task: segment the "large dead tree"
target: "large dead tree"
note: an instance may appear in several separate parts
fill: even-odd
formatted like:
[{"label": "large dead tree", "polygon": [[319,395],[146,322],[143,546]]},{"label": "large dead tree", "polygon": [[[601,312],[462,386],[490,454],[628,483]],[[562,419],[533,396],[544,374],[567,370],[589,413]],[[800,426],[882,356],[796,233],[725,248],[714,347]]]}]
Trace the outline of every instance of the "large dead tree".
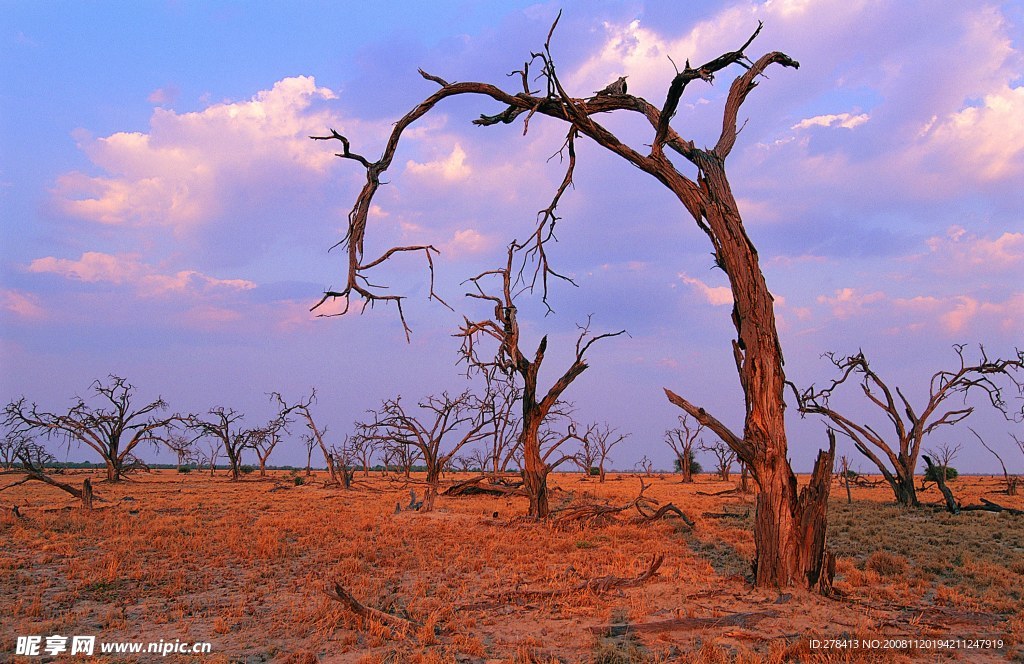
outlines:
[{"label": "large dead tree", "polygon": [[[980,359],[972,365],[964,358],[964,345],[955,345],[959,366],[934,373],[930,380],[927,400],[916,409],[898,386],[894,389],[873,370],[863,352],[845,357],[829,353],[825,355],[840,372],[840,376],[821,389],[812,385],[802,392],[790,383],[802,414],[822,414],[832,426],[852,440],[856,449],[877,467],[892,490],[898,504],[915,507],[919,505],[914,479],[924,439],[939,427],[956,425],[974,413],[974,407],[966,403],[968,396],[975,393],[982,395],[1001,413],[1008,414],[1002,388],[994,379],[1007,377],[1019,392],[1023,385],[1016,375],[1024,366],[1024,352],[1019,351],[1014,359],[989,359],[984,349],[980,349]],[[861,390],[868,401],[882,412],[892,429],[890,434],[884,434],[870,424],[859,422],[837,410],[832,404],[832,397],[839,386],[859,379]],[[957,396],[959,403],[948,407],[947,402]]]},{"label": "large dead tree", "polygon": [[[447,98],[471,94],[499,102],[505,109],[473,121],[481,127],[512,123],[523,117],[524,132],[533,118],[546,116],[568,125],[564,147],[569,159],[566,174],[550,206],[540,213],[534,236],[542,264],[546,265],[539,243],[553,231],[557,200],[572,181],[575,162],[575,141],[582,135],[623,159],[667,188],[710,240],[717,266],[727,275],[734,301],[732,320],[737,333],[732,350],[746,407],[742,433],[736,433],[705,409],[666,389],[668,399],[725,440],[747,466],[760,488],[755,525],[755,581],[758,586],[818,586],[827,562],[824,547],[828,473],[813,473],[812,478],[825,484],[799,491],[789,460],[784,417],[784,384],[783,357],[777,333],[772,298],[759,265],[758,254],[745,228],[724,167],[737,139],[739,109],[771,64],[795,69],[800,65],[783,52],[770,52],[752,61],[745,53],[760,32],[761,26],[739,47],[694,68],[688,63],[670,79],[665,102],[659,106],[625,92],[625,86],[609,88],[605,93],[585,98],[571,96],[562,85],[549,49],[557,18],[543,49],[515,73],[522,89],[510,92],[484,82],[453,83],[421,71],[422,76],[440,87],[396,122],[382,155],[373,161],[352,150],[349,138],[335,131],[314,139],[339,141],[344,149],[338,156],[363,166],[367,179],[350,213],[347,232],[339,243],[347,250],[347,274],[343,288],[326,290],[320,302],[339,297],[347,310],[353,301],[366,306],[379,302],[397,304],[403,324],[402,297],[372,285],[367,273],[397,254],[423,251],[432,270],[435,248],[429,245],[391,247],[378,256],[364,256],[367,223],[375,195],[407,128]],[[711,83],[716,75],[734,65],[743,71],[731,84],[723,111],[722,131],[713,147],[703,149],[678,133],[671,123],[685,91],[695,81]],[[594,118],[612,112],[635,113],[651,126],[650,150],[642,151],[629,146]],[[833,449],[819,455],[816,467],[831,470]],[[684,174],[672,159],[681,159],[688,168],[696,167],[696,179]],[[525,454],[536,484],[536,453]],[[544,89],[535,93],[530,85],[540,78]]]},{"label": "large dead tree", "polygon": [[40,411],[36,404],[27,404],[24,397],[7,405],[5,412],[7,424],[23,432],[38,431],[49,437],[63,437],[69,445],[73,443],[84,444],[100,455],[106,467],[107,481],[119,481],[125,471],[136,459],[133,453],[142,442],[158,443],[163,440],[163,433],[183,418],[177,415],[163,417],[156,414],[167,409],[167,404],[161,397],[140,407],[133,406],[135,388],[123,377],[110,374],[106,383],[95,381],[91,388],[100,405],[92,406],[78,396],[67,413]]},{"label": "large dead tree", "polygon": [[665,440],[676,456],[683,483],[689,483],[693,481],[693,465],[695,454],[694,446],[698,444],[699,437],[704,429],[703,425],[692,420],[687,413],[678,416],[679,426],[665,431]]},{"label": "large dead tree", "polygon": [[427,491],[424,498],[423,511],[432,511],[441,473],[461,449],[487,435],[485,428],[488,423],[485,412],[480,406],[479,400],[471,393],[467,391],[453,397],[446,392],[438,396],[430,396],[417,403],[419,415],[414,411],[407,410],[398,397],[384,401],[380,409],[371,412],[368,421],[357,425],[363,438],[381,441],[388,441],[418,450],[426,466]]},{"label": "large dead tree", "polygon": [[[533,253],[544,279],[548,276],[543,239],[531,245],[513,242],[508,246],[505,267],[486,271],[470,279],[476,290],[466,296],[493,304],[493,313],[488,317],[475,320],[466,317],[458,335],[463,340],[461,352],[468,365],[481,371],[485,376],[502,375],[510,378],[516,375],[521,382],[519,398],[522,410],[518,447],[523,456],[524,486],[530,498],[529,516],[545,518],[549,515],[547,477],[552,468],[546,461],[540,434],[566,389],[589,367],[584,356],[592,345],[602,339],[622,335],[625,331],[590,335],[589,323],[581,328],[576,342],[574,360],[543,394],[538,384],[540,371],[546,354],[548,339],[545,334],[530,357],[524,352],[516,301],[519,295],[532,288],[532,280],[523,284],[523,272],[515,267],[517,255]],[[493,294],[485,281],[497,279],[500,285],[500,294]],[[496,343],[497,349],[484,344],[484,339]],[[576,437],[574,431],[570,430],[571,437]]]}]

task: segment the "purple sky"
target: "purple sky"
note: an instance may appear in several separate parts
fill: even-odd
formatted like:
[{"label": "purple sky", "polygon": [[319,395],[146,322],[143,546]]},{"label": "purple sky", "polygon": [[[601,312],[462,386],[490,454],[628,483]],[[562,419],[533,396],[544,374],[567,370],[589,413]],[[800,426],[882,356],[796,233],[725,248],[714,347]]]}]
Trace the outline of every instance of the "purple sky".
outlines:
[{"label": "purple sky", "polygon": [[[560,124],[535,118],[524,138],[521,124],[480,129],[469,120],[501,109],[480,98],[441,106],[409,132],[377,200],[368,254],[397,242],[432,242],[441,249],[437,288],[458,313],[426,301],[426,273],[420,258],[400,258],[377,276],[407,300],[413,342],[406,344],[393,308],[322,320],[307,313],[323,288],[342,285],[342,255],[326,251],[338,238],[363,176],[358,167],[305,137],[332,127],[353,138],[353,149],[376,159],[391,123],[437,87],[416,75],[417,66],[449,80],[484,80],[515,87],[505,75],[541,46],[558,8],[564,9],[552,49],[570,93],[583,97],[626,74],[631,92],[661,105],[676,63],[704,61],[741,44],[761,19],[766,26],[748,54],[782,50],[801,62],[800,70],[773,68],[742,109],[747,122],[729,162],[730,179],[776,300],[789,378],[801,386],[833,377],[820,353],[865,351],[876,369],[920,402],[932,372],[955,365],[952,343],[983,344],[995,356],[1024,343],[1024,68],[1020,3],[865,2],[784,0],[760,3],[584,2],[553,4],[467,2],[382,4],[174,2],[83,4],[5,3],[0,12],[0,160],[0,399],[22,396],[56,410],[108,372],[125,375],[149,398],[162,394],[176,411],[204,411],[214,405],[235,407],[255,426],[271,416],[270,390],[295,399],[315,385],[320,395],[317,414],[336,437],[383,398],[401,393],[408,400],[463,384],[452,335],[463,313],[481,314],[459,282],[499,262],[506,242],[522,236],[563,175],[554,154],[563,138]],[[629,330],[591,349],[591,368],[567,393],[583,423],[600,419],[633,435],[613,455],[616,468],[630,468],[645,454],[663,468],[671,462],[661,434],[677,417],[660,389],[669,386],[740,429],[742,402],[730,351],[729,293],[723,274],[713,271],[708,240],[666,191],[635,170],[581,140],[575,187],[563,200],[554,264],[580,284],[552,289],[553,316],[529,315],[525,327],[531,343],[549,333],[548,380],[565,366],[577,325],[592,313],[595,331]],[[674,122],[676,130],[700,144],[713,143],[731,71],[712,86],[691,84]],[[964,442],[959,468],[992,473],[999,466],[961,427],[937,432],[925,446]],[[825,438],[822,423],[793,417],[790,435],[793,464],[805,471]],[[977,412],[971,422],[1018,470],[1024,462],[1010,445],[1011,426],[990,409]],[[638,148],[651,139],[638,118],[608,117],[605,123]],[[296,464],[303,455],[296,434],[275,462]],[[869,468],[846,441],[839,442],[856,467]],[[848,408],[871,418],[852,389]]]}]

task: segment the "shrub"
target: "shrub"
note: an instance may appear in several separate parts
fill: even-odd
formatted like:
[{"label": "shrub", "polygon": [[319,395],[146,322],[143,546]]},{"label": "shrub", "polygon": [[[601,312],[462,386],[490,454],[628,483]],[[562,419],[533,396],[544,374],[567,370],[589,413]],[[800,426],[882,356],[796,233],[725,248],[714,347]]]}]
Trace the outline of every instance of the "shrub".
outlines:
[{"label": "shrub", "polygon": [[192,470],[191,466],[183,465],[185,466],[180,466],[177,468],[177,472],[183,474],[187,474],[191,472]]},{"label": "shrub", "polygon": [[591,466],[588,471],[589,476],[598,476],[600,475],[600,471],[599,467],[595,466]]},{"label": "shrub", "polygon": [[294,482],[295,486],[300,486],[304,484],[304,477],[300,476],[295,476],[294,478]]},{"label": "shrub", "polygon": [[855,480],[859,477],[859,473],[851,469],[846,470],[840,473],[840,477],[851,480]]},{"label": "shrub", "polygon": [[[932,466],[927,468],[924,474],[924,479],[927,481],[937,482],[938,478],[938,466]],[[957,469],[951,466],[945,466],[945,480],[951,480],[957,478],[959,473],[958,473]]]},{"label": "shrub", "polygon": [[239,471],[243,474],[249,474],[253,472],[254,472],[255,468],[253,466],[249,465],[244,465],[240,466]]},{"label": "shrub", "polygon": [[[691,449],[689,452],[691,472],[694,475],[700,474],[705,471],[699,461],[697,461],[693,450]],[[677,457],[673,461],[674,472],[681,472],[682,470],[681,460]]]},{"label": "shrub", "polygon": [[876,551],[869,556],[865,563],[865,568],[873,571],[884,577],[901,576],[906,574],[908,570],[908,560],[902,556],[884,551]]}]

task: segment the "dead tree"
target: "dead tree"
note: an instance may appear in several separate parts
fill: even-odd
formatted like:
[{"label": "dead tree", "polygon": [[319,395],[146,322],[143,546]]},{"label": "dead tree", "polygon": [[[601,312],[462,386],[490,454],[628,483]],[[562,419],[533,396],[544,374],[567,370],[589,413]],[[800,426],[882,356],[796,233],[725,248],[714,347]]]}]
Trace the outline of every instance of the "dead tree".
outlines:
[{"label": "dead tree", "polygon": [[[840,376],[821,390],[812,385],[801,393],[791,383],[801,414],[821,414],[833,426],[853,441],[855,448],[877,467],[892,490],[898,505],[917,507],[919,503],[914,483],[914,476],[925,437],[942,426],[952,426],[973,414],[974,407],[966,404],[967,397],[975,392],[984,395],[993,406],[1005,415],[1007,411],[1002,389],[994,379],[1006,376],[1019,391],[1023,385],[1015,374],[1024,367],[1024,352],[1019,351],[1014,359],[989,359],[982,347],[979,362],[970,365],[964,358],[964,346],[957,344],[954,348],[959,361],[955,369],[938,371],[930,378],[928,399],[919,410],[914,407],[898,386],[894,390],[873,370],[863,352],[842,359],[831,352],[825,355],[840,372]],[[859,376],[861,390],[870,403],[882,411],[892,427],[892,433],[886,437],[871,425],[857,422],[833,408],[831,402],[835,390],[855,376]],[[960,397],[961,404],[947,408],[944,404],[953,396]]]},{"label": "dead tree", "polygon": [[266,477],[266,464],[270,455],[282,438],[282,433],[285,429],[285,423],[278,420],[273,420],[266,425],[249,431],[246,437],[246,446],[253,450],[258,459],[260,477]]},{"label": "dead tree", "polygon": [[363,476],[368,478],[371,462],[377,446],[378,441],[372,438],[368,438],[357,434],[351,437],[350,443],[353,455],[361,467]]},{"label": "dead tree", "polygon": [[698,442],[698,438],[705,427],[698,422],[692,421],[689,415],[685,413],[678,416],[679,426],[665,431],[665,441],[675,454],[682,477],[681,481],[686,484],[693,481],[692,466],[695,454],[694,447]]},{"label": "dead tree", "polygon": [[91,479],[85,477],[81,490],[63,482],[58,481],[46,474],[46,467],[55,461],[53,455],[40,445],[30,442],[21,446],[16,453],[16,463],[12,463],[11,468],[0,472],[0,475],[17,474],[23,474],[25,478],[0,488],[0,492],[34,480],[53,486],[67,493],[80,500],[83,508],[89,510],[93,509],[93,500],[98,497],[92,491]]},{"label": "dead tree", "polygon": [[271,398],[276,400],[280,404],[280,417],[286,417],[292,412],[296,412],[304,421],[309,431],[310,435],[322,452],[329,475],[329,483],[335,485],[339,484],[340,480],[336,472],[336,468],[331,458],[331,454],[325,441],[326,428],[321,430],[316,424],[311,411],[312,404],[316,402],[316,389],[312,388],[309,396],[293,404],[289,405],[278,392],[271,393]]},{"label": "dead tree", "polygon": [[432,511],[437,492],[441,473],[462,448],[488,435],[485,429],[488,423],[484,409],[480,408],[479,399],[467,391],[453,397],[446,392],[438,396],[430,396],[417,403],[419,415],[406,409],[401,401],[401,397],[385,400],[379,410],[370,411],[371,416],[368,421],[357,425],[361,437],[382,441],[388,441],[418,450],[426,466],[427,489],[423,506],[424,511]]},{"label": "dead tree", "polygon": [[199,448],[197,452],[199,463],[208,467],[211,477],[214,476],[216,467],[217,461],[223,451],[223,443],[221,439],[215,437],[208,440],[205,448]]},{"label": "dead tree", "polygon": [[161,433],[183,419],[179,416],[160,417],[155,414],[168,408],[166,402],[161,397],[137,409],[132,405],[135,389],[126,379],[115,375],[110,375],[108,384],[96,380],[91,387],[101,405],[94,408],[78,397],[66,413],[40,411],[35,403],[28,405],[24,397],[7,405],[5,412],[7,425],[21,432],[39,431],[50,437],[61,437],[69,444],[84,444],[99,454],[105,464],[107,480],[113,482],[120,480],[127,466],[136,459],[132,452],[143,442],[158,443],[164,439]]},{"label": "dead tree", "polygon": [[[548,272],[542,239],[533,245],[513,242],[508,246],[505,267],[484,272],[470,279],[476,290],[466,296],[494,304],[493,314],[487,318],[472,320],[466,317],[458,335],[462,340],[462,354],[468,365],[486,375],[518,376],[522,383],[520,397],[522,411],[519,447],[523,455],[523,473],[526,490],[531,497],[529,515],[538,518],[546,518],[549,512],[547,476],[551,469],[545,462],[539,434],[565,390],[589,367],[584,356],[594,343],[602,339],[622,335],[625,331],[595,335],[590,335],[589,322],[580,328],[575,347],[575,359],[544,394],[538,384],[540,370],[547,350],[547,335],[543,336],[531,358],[523,351],[516,301],[521,292],[532,289],[531,281],[522,286],[523,272],[515,266],[517,256],[533,253],[538,263],[537,269],[546,283]],[[484,281],[496,278],[500,283],[500,294],[494,295]],[[485,339],[497,343],[497,350],[480,353]]]},{"label": "dead tree", "polygon": [[24,432],[10,429],[0,441],[0,467],[3,470],[10,470],[19,459],[19,454],[33,444],[33,439]]},{"label": "dead tree", "polygon": [[195,460],[196,456],[196,452],[193,447],[196,439],[178,434],[171,434],[163,440],[164,444],[175,453],[177,462],[177,469],[180,473],[182,468]]},{"label": "dead tree", "polygon": [[711,444],[701,443],[700,449],[712,453],[716,460],[716,472],[722,481],[729,481],[731,472],[732,465],[736,460],[737,456],[734,450],[722,441]]},{"label": "dead tree", "polygon": [[487,459],[479,466],[484,473],[490,465],[492,474],[496,476],[506,472],[520,451],[521,421],[514,413],[521,399],[521,392],[514,381],[503,375],[487,376],[487,393],[481,405],[487,412],[487,418],[490,423],[487,428],[488,434],[483,440],[490,442],[490,450],[486,453]]},{"label": "dead tree", "polygon": [[[972,434],[976,437],[983,447],[991,453],[999,462],[1002,469],[1006,486],[1005,493],[1010,496],[1017,495],[1017,489],[1019,481],[1019,477],[1015,475],[1011,476],[1008,472],[1007,468],[1001,456],[988,446],[982,437],[972,428],[968,427]],[[1024,452],[1024,445],[1014,437],[1015,442],[1021,445],[1022,452]]]},{"label": "dead tree", "polygon": [[960,444],[952,445],[948,443],[943,443],[934,448],[924,450],[935,461],[934,466],[941,471],[942,477],[945,481],[949,479],[949,471],[950,465],[959,453],[962,447]]},{"label": "dead tree", "polygon": [[580,443],[580,449],[576,454],[574,460],[583,472],[585,476],[589,477],[593,471],[597,469],[597,462],[598,452],[596,439],[585,434]]},{"label": "dead tree", "polygon": [[245,449],[249,447],[251,438],[255,435],[253,429],[243,430],[238,425],[244,416],[233,409],[218,406],[207,412],[211,418],[204,420],[195,415],[190,416],[188,426],[197,433],[196,439],[207,437],[218,441],[220,446],[227,457],[231,474],[231,480],[236,481],[240,478],[242,455]]},{"label": "dead tree", "polygon": [[[782,52],[770,52],[752,61],[745,52],[760,32],[761,26],[739,47],[694,68],[687,64],[671,78],[665,102],[660,107],[623,90],[586,98],[572,97],[563,87],[549,49],[557,18],[542,49],[516,73],[522,89],[512,93],[482,82],[451,83],[421,71],[423,77],[441,87],[396,122],[382,155],[375,162],[352,150],[350,140],[336,131],[314,139],[339,141],[344,149],[337,156],[361,164],[367,179],[350,213],[347,231],[339,243],[347,252],[347,275],[341,290],[328,289],[314,309],[331,298],[342,298],[346,308],[354,301],[365,307],[377,302],[394,303],[406,329],[401,297],[373,285],[369,272],[397,254],[423,252],[431,268],[436,249],[429,245],[391,247],[377,257],[364,257],[366,230],[373,199],[393,161],[404,131],[445,99],[468,94],[496,101],[505,109],[473,121],[480,126],[509,124],[524,116],[524,132],[533,118],[544,115],[568,125],[563,150],[568,157],[566,174],[550,206],[541,212],[533,236],[544,264],[541,242],[554,229],[558,200],[572,181],[576,157],[575,142],[582,134],[666,187],[711,241],[716,264],[727,276],[734,301],[732,319],[737,335],[732,348],[747,411],[741,435],[702,408],[666,389],[668,399],[725,440],[748,466],[760,489],[755,526],[755,581],[758,586],[818,586],[826,558],[824,550],[810,547],[810,541],[824,545],[825,509],[808,501],[827,501],[827,485],[799,493],[789,461],[784,416],[784,385],[783,356],[777,333],[772,296],[765,281],[754,244],[747,234],[724,167],[737,139],[739,109],[771,64],[797,69],[798,63]],[[713,147],[701,148],[676,132],[671,123],[688,85],[696,80],[710,83],[717,74],[734,65],[743,70],[730,87],[723,111],[722,131]],[[632,148],[596,120],[597,115],[619,112],[636,113],[649,123],[652,132],[647,153]],[[547,510],[535,450],[524,451],[534,498],[530,512],[539,514]],[[684,174],[672,159],[680,159],[697,172],[696,180]],[[833,450],[820,454],[818,463],[831,470]],[[537,79],[539,65],[543,92],[533,92],[530,87]]]},{"label": "dead tree", "polygon": [[351,437],[346,435],[340,445],[333,445],[329,448],[328,459],[332,477],[336,477],[340,486],[347,490],[351,489],[356,468],[357,458],[351,444]]},{"label": "dead tree", "polygon": [[852,504],[852,497],[850,485],[850,478],[851,472],[849,465],[849,459],[844,455],[841,456],[839,464],[840,468],[840,476],[844,483],[846,491],[848,504]]},{"label": "dead tree", "polygon": [[316,448],[317,444],[315,437],[311,434],[306,434],[302,439],[307,455],[307,462],[305,474],[307,477],[311,475],[311,461],[313,450]]},{"label": "dead tree", "polygon": [[586,440],[593,440],[596,450],[596,460],[599,471],[599,482],[605,482],[606,476],[606,464],[610,459],[610,453],[612,448],[627,438],[630,434],[621,434],[614,428],[605,423],[601,425],[594,424],[588,430],[584,438]]}]

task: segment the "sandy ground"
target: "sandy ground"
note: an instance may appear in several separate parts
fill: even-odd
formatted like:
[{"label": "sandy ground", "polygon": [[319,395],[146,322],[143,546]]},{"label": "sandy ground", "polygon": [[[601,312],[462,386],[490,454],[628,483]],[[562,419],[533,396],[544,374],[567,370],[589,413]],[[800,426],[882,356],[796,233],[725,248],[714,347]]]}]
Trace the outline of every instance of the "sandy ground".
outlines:
[{"label": "sandy ground", "polygon": [[[1024,516],[973,511],[955,516],[930,508],[906,510],[893,506],[887,486],[854,487],[851,505],[837,480],[832,492],[829,544],[838,556],[835,597],[755,590],[749,584],[753,495],[732,491],[736,484],[703,476],[690,485],[669,474],[645,478],[647,498],[680,507],[696,524],[691,530],[679,518],[634,524],[634,508],[614,515],[608,523],[555,525],[526,520],[524,497],[439,497],[435,512],[395,511],[423,488],[416,478],[359,476],[352,491],[323,486],[323,477],[281,472],[231,483],[224,474],[154,472],[112,485],[91,474],[100,501],[91,513],[57,489],[33,481],[0,493],[0,660],[42,661],[47,658],[13,658],[18,635],[95,635],[99,641],[211,642],[211,655],[95,656],[94,661],[325,662],[995,661],[1024,660]],[[577,474],[554,475],[553,508],[590,503],[627,504],[638,495],[641,477],[614,474],[603,484]],[[986,498],[1006,507],[1024,508],[1024,497],[1001,494],[999,478],[962,477],[950,484],[964,505]],[[338,583],[362,604],[408,621],[391,625],[360,617],[324,592]],[[648,570],[656,556],[664,557],[655,574],[626,585]],[[78,486],[87,474],[68,472],[62,479]],[[931,487],[921,499],[937,503],[941,496]],[[1001,640],[997,648],[976,639]]]}]

